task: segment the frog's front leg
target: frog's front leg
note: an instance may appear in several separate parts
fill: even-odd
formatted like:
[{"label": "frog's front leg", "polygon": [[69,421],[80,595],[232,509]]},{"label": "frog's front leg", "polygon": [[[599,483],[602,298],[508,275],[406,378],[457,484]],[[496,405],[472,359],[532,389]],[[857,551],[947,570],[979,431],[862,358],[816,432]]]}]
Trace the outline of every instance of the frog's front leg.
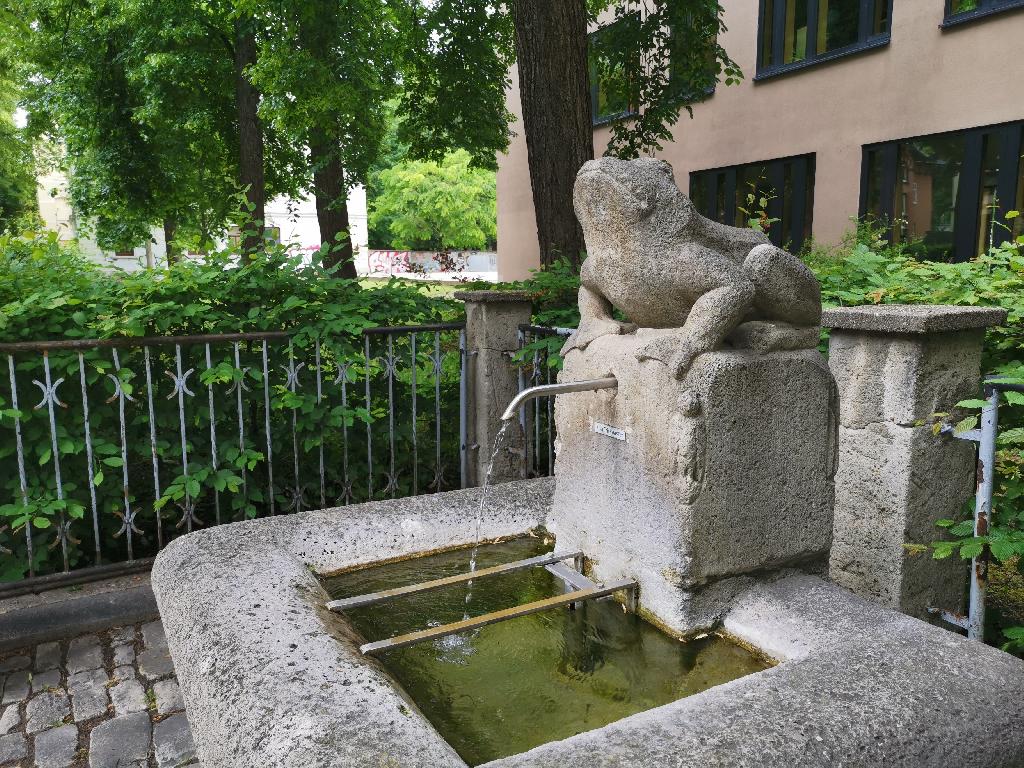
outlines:
[{"label": "frog's front leg", "polygon": [[568,339],[562,351],[563,355],[574,349],[583,350],[597,338],[607,335],[617,335],[629,332],[634,326],[614,320],[612,316],[612,306],[609,300],[596,291],[583,285],[579,291],[579,303],[581,318],[579,326]]},{"label": "frog's front leg", "polygon": [[651,359],[658,360],[668,365],[677,379],[683,379],[698,355],[721,348],[727,335],[741,322],[753,305],[755,294],[754,285],[745,279],[733,283],[707,292],[695,302],[682,329],[675,333],[658,337],[637,352],[636,356],[639,361]]}]

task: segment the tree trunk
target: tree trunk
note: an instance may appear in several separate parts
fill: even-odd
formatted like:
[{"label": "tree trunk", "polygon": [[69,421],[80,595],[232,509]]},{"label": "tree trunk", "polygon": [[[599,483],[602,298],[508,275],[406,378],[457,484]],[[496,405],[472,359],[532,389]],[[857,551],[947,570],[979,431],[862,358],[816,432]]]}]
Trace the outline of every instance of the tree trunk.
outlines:
[{"label": "tree trunk", "polygon": [[165,219],[163,223],[167,264],[169,267],[178,262],[178,253],[173,244],[177,228],[177,222],[172,219]]},{"label": "tree trunk", "polygon": [[560,258],[567,258],[578,267],[585,247],[581,228],[573,210],[572,193],[576,175],[583,163],[594,158],[587,50],[587,17],[585,0],[515,0],[513,7],[520,90],[528,159],[542,265],[549,265]]},{"label": "tree trunk", "polygon": [[314,190],[321,241],[321,252],[325,268],[340,266],[335,275],[342,278],[353,279],[357,277],[350,234],[344,171],[336,148],[322,132],[318,131],[310,137],[310,160],[313,168]]},{"label": "tree trunk", "polygon": [[263,248],[263,231],[265,215],[264,150],[263,134],[258,111],[260,96],[247,77],[245,68],[257,62],[257,48],[252,19],[238,19],[235,23],[235,87],[239,137],[240,183],[246,191],[252,222],[246,229],[242,244],[244,257]]}]

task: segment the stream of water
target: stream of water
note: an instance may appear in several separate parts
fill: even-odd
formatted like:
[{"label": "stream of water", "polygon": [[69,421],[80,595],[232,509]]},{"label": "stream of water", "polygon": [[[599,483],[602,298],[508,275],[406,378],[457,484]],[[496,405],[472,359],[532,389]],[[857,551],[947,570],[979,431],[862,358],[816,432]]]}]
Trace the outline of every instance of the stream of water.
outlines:
[{"label": "stream of water", "polygon": [[[494,444],[488,463],[481,489],[481,493],[475,521],[474,543],[471,552],[469,567],[469,574],[475,573],[481,540],[482,521],[494,464],[508,430],[515,421],[511,419],[503,422],[499,431],[495,437]],[[469,609],[473,592],[473,582],[471,578],[467,583],[467,590],[465,598],[464,620],[469,618]]]}]

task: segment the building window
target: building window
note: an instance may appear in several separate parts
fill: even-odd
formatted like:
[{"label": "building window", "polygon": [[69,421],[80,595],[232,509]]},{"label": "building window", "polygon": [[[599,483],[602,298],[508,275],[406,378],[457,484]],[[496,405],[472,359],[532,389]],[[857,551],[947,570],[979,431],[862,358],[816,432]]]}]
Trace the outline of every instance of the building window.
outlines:
[{"label": "building window", "polygon": [[861,192],[860,214],[880,222],[890,231],[893,243],[904,245],[917,258],[944,261],[966,261],[1019,234],[1019,218],[1007,223],[1005,214],[1024,205],[1024,165],[1022,161],[1022,122],[875,144],[864,147]]},{"label": "building window", "polygon": [[[635,40],[639,33],[635,26],[640,22],[640,16],[634,12],[596,30],[589,35],[589,68],[592,120],[595,126],[636,115],[636,93],[621,93],[602,80],[599,75],[595,51],[604,42],[623,49],[628,48],[627,40]],[[680,104],[690,104],[705,100],[714,93],[718,72],[714,51],[709,51],[707,77],[696,83],[691,81],[691,73],[678,63],[685,54],[682,50],[676,55],[676,38],[670,35],[669,68],[669,87]],[[639,68],[639,53],[633,66]],[[621,36],[621,40],[614,40],[615,36]]]},{"label": "building window", "polygon": [[694,172],[690,174],[690,195],[699,213],[719,222],[740,227],[757,226],[768,234],[772,242],[795,253],[811,240],[812,223],[815,155],[809,154],[762,162]]},{"label": "building window", "polygon": [[[593,124],[598,125],[614,121],[635,114],[635,99],[631,93],[622,93],[600,77],[596,57],[593,52],[604,43],[619,48],[626,48],[625,41],[636,34],[632,27],[640,22],[639,15],[630,14],[598,29],[589,35],[590,68],[590,86]],[[639,51],[635,65],[639,67]],[[616,40],[620,35],[624,40]]]},{"label": "building window", "polygon": [[760,0],[758,69],[755,80],[889,43],[892,0]]},{"label": "building window", "polygon": [[948,26],[971,20],[1014,8],[1024,8],[1024,0],[945,0],[945,18],[943,26]]}]

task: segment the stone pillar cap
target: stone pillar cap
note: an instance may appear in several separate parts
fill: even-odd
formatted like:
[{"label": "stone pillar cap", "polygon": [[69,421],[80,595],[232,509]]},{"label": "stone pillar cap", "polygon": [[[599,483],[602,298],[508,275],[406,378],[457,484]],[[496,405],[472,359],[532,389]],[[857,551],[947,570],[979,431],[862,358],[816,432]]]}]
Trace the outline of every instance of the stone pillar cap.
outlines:
[{"label": "stone pillar cap", "polygon": [[1001,308],[942,305],[879,304],[863,306],[827,308],[823,312],[822,327],[838,330],[856,330],[882,333],[905,334],[946,332],[1003,325],[1007,317],[1007,311]]},{"label": "stone pillar cap", "polygon": [[532,294],[526,291],[512,290],[470,290],[468,291],[457,291],[453,293],[453,297],[464,302],[512,303],[519,302],[532,302]]}]

